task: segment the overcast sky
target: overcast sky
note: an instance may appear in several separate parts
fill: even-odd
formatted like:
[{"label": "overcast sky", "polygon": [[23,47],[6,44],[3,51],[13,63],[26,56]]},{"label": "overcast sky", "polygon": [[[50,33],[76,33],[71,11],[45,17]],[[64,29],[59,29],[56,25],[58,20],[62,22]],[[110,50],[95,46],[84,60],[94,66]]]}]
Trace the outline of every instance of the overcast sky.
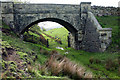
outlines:
[{"label": "overcast sky", "polygon": [[55,22],[47,21],[45,22],[40,22],[38,25],[42,28],[43,27],[48,30],[56,28],[60,28],[63,27],[63,26]]},{"label": "overcast sky", "polygon": [[[118,7],[118,3],[120,0],[20,0],[23,1],[29,1],[31,3],[46,3],[59,4],[80,4],[80,2],[92,2],[92,5],[105,6],[111,6]],[[9,0],[0,0],[1,1],[11,1]]]}]

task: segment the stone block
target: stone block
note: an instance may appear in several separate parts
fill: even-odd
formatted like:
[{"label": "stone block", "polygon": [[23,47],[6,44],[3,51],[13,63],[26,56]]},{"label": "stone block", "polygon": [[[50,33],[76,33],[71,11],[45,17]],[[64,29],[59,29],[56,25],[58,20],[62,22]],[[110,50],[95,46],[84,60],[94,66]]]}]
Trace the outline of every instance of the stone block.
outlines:
[{"label": "stone block", "polygon": [[1,11],[2,9],[2,14],[9,14],[13,13],[13,2],[2,2],[2,4],[1,9],[2,7]]}]

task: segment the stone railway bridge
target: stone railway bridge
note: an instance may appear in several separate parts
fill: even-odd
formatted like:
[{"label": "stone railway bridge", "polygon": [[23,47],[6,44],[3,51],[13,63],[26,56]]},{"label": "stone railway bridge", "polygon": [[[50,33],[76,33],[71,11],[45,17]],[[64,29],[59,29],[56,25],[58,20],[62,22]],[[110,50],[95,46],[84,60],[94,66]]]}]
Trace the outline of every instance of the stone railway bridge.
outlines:
[{"label": "stone railway bridge", "polygon": [[69,32],[69,42],[71,47],[78,50],[80,49],[93,52],[102,52],[106,50],[106,49],[109,45],[111,41],[111,33],[112,29],[110,28],[102,28],[98,22],[94,15],[91,11],[91,3],[89,2],[81,2],[80,5],[76,5],[60,4],[16,4],[12,2],[0,2],[0,19],[5,23],[10,26],[10,27],[16,34],[21,35],[30,27],[35,24],[40,22],[47,21],[51,21],[56,22],[64,26]]}]

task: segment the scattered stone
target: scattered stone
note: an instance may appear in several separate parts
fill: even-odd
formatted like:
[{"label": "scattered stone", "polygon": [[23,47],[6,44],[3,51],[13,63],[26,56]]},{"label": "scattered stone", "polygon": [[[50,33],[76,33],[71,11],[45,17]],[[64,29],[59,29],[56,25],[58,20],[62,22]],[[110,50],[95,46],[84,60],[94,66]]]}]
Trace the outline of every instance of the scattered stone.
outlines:
[{"label": "scattered stone", "polygon": [[65,54],[68,54],[68,52],[65,52]]},{"label": "scattered stone", "polygon": [[58,49],[64,50],[64,48],[60,47],[55,47]]}]

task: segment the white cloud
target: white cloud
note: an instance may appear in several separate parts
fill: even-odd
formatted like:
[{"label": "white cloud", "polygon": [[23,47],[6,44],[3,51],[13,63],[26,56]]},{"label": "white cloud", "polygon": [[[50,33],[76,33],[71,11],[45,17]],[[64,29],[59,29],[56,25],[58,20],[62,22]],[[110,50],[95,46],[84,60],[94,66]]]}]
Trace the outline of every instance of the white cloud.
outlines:
[{"label": "white cloud", "polygon": [[47,21],[43,22],[39,22],[41,23],[37,24],[41,27],[43,27],[48,30],[50,29],[63,27],[63,26],[55,22]]}]

